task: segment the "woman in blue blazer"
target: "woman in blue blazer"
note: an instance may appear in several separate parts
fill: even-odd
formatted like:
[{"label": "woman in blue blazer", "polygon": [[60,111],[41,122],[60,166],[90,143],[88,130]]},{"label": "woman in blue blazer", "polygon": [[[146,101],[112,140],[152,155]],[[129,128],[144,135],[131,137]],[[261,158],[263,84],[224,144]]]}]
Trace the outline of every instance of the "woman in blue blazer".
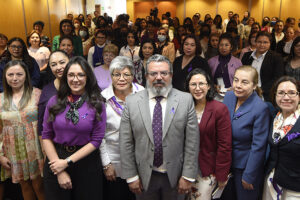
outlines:
[{"label": "woman in blue blazer", "polygon": [[265,153],[267,145],[267,140],[269,128],[270,117],[267,105],[263,101],[260,97],[261,91],[257,85],[258,83],[258,74],[255,68],[248,66],[241,66],[235,72],[233,82],[233,91],[227,92],[223,103],[228,107],[230,114],[232,126],[232,164],[231,168],[233,176],[232,182],[233,184],[230,193],[235,194],[238,200],[254,200],[258,199],[260,186],[263,176],[263,168]]}]

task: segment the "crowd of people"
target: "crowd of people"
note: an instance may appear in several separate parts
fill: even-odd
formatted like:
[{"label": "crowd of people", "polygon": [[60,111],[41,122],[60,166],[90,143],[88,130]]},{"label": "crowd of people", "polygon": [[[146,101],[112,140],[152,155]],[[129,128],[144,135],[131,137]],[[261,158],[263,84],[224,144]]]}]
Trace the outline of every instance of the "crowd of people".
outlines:
[{"label": "crowd of people", "polygon": [[[202,22],[200,12],[191,17],[184,18],[182,26],[178,17],[171,18],[169,11],[158,18],[155,13],[145,18],[139,18],[133,23],[127,14],[120,14],[114,21],[106,13],[102,16],[95,10],[94,16],[81,14],[74,18],[73,14],[69,14],[59,24],[59,34],[51,39],[43,33],[44,25],[43,21],[36,21],[31,32],[27,34],[26,41],[18,37],[8,38],[4,33],[0,33],[0,199],[79,200],[85,199],[100,200],[171,200],[175,199],[202,200],[218,199],[227,200],[278,200],[289,200],[300,199],[300,95],[300,21],[296,25],[296,19],[291,17],[284,21],[275,17],[264,17],[261,24],[247,10],[240,21],[239,14],[229,11],[228,18],[223,20],[221,16],[206,14]],[[20,194],[14,190],[13,195],[7,191],[18,186]]]}]

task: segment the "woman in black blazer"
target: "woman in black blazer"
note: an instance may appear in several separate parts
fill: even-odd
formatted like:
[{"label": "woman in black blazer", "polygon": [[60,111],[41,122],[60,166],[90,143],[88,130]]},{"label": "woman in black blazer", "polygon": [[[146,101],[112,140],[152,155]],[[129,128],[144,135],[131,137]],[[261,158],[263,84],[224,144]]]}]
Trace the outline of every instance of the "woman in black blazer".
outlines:
[{"label": "woman in black blazer", "polygon": [[188,35],[183,39],[183,44],[181,48],[182,56],[176,58],[173,64],[173,77],[172,81],[173,87],[179,90],[184,91],[185,91],[185,82],[186,78],[191,71],[196,68],[200,68],[204,70],[211,78],[211,71],[209,66],[206,60],[198,55],[202,54],[201,53],[201,49],[200,44],[197,38],[193,35]]},{"label": "woman in black blazer", "polygon": [[[270,34],[266,32],[259,32],[256,37],[256,49],[257,50],[245,53],[242,59],[243,65],[250,65],[257,69],[261,82],[259,82],[259,86],[263,89],[263,96],[265,101],[270,101],[269,93],[272,86],[275,81],[279,78],[284,75],[284,67],[282,57],[278,54],[270,50],[270,46],[272,41],[272,38]],[[261,58],[263,59],[262,63],[258,64]]]},{"label": "woman in black blazer", "polygon": [[281,199],[285,200],[294,199],[300,199],[300,144],[300,104],[299,106],[300,98],[299,93],[300,87],[295,78],[284,76],[279,79],[275,83],[271,93],[272,99],[272,103],[280,110],[274,119],[268,139],[271,148],[270,151],[270,155],[267,164],[267,175],[265,182],[263,197],[264,200],[272,200]]}]

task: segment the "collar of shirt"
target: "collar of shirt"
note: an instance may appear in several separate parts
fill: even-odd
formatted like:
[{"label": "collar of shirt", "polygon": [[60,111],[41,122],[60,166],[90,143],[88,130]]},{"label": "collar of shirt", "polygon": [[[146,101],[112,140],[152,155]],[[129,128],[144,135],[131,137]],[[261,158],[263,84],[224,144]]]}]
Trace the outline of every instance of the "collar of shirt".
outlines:
[{"label": "collar of shirt", "polygon": [[267,51],[263,54],[258,57],[256,57],[256,50],[254,50],[251,54],[251,55],[255,60],[262,59],[263,60],[265,56],[268,51]]},{"label": "collar of shirt", "polygon": [[139,46],[134,46],[134,49],[131,49],[128,44],[127,46],[126,44],[125,49],[125,50],[130,51],[136,51],[138,47]]},{"label": "collar of shirt", "polygon": [[100,48],[105,48],[103,47],[107,44],[105,43],[102,45],[95,44]]},{"label": "collar of shirt", "polygon": [[[113,88],[113,86],[111,83],[110,86],[102,91],[101,93],[104,98],[108,100],[112,98],[114,96],[115,96]],[[144,87],[139,85],[136,83],[132,83],[132,94],[136,93],[144,89]]]}]

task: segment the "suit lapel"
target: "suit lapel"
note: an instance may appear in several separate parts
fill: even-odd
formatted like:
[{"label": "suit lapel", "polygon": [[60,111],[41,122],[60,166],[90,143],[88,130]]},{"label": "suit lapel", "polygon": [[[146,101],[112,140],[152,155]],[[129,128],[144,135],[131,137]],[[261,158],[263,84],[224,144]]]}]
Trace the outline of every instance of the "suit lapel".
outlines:
[{"label": "suit lapel", "polygon": [[207,101],[203,114],[202,118],[201,119],[200,126],[204,128],[205,129],[212,115],[212,108],[213,104],[209,101]]},{"label": "suit lapel", "polygon": [[153,134],[151,120],[150,112],[149,103],[148,93],[147,90],[144,90],[141,94],[138,103],[139,110],[143,120],[144,124],[145,127],[148,135],[152,143],[154,144],[153,138]]},{"label": "suit lapel", "polygon": [[249,97],[248,98],[238,109],[234,114],[232,119],[234,120],[239,118],[252,110],[254,108],[250,105],[252,105],[252,103],[256,96],[256,92],[252,92],[254,93]]},{"label": "suit lapel", "polygon": [[171,123],[173,119],[177,109],[178,105],[178,100],[176,98],[176,93],[174,89],[172,89],[169,94],[167,100],[167,104],[165,114],[163,129],[163,136],[162,140],[165,137]]}]

